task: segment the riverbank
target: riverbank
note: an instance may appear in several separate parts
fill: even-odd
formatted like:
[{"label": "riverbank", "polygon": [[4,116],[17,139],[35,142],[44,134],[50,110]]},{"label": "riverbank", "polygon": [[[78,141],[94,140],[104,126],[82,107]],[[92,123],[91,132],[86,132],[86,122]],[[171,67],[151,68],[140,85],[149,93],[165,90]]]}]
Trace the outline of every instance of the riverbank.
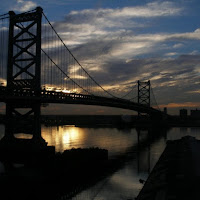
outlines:
[{"label": "riverbank", "polygon": [[183,200],[190,199],[195,200],[200,199],[200,193],[199,189],[200,185],[200,159],[199,155],[200,147],[200,141],[195,139],[195,138],[190,136],[186,136],[181,139],[173,141],[168,141],[165,149],[160,158],[156,164],[154,168],[150,174],[136,200],[153,200],[157,199],[161,200],[170,199]]},{"label": "riverbank", "polygon": [[67,150],[62,153],[55,153],[52,148],[44,145],[43,146],[33,148],[31,141],[26,140],[26,144],[20,140],[20,145],[15,141],[14,145],[10,142],[8,147],[0,145],[0,158],[1,162],[4,166],[4,170],[0,175],[0,186],[1,190],[0,195],[0,199],[44,199],[69,199],[77,193],[94,184],[119,168],[125,160],[125,157],[121,156],[115,159],[108,159],[108,150],[96,148],[75,149]]}]

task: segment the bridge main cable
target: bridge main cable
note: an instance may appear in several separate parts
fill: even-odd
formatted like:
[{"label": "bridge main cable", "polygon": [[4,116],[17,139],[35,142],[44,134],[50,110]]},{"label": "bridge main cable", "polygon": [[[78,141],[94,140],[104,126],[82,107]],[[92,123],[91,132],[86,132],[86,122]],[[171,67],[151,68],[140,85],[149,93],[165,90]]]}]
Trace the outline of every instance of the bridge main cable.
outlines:
[{"label": "bridge main cable", "polygon": [[75,84],[89,94],[93,96],[94,96],[94,95],[85,89],[77,83],[72,79],[58,66],[50,57],[41,47],[41,50],[51,61],[63,74]]},{"label": "bridge main cable", "polygon": [[[137,85],[134,85],[133,88],[124,95],[119,98],[124,98],[130,94],[131,94],[131,92],[135,89]],[[136,98],[135,96],[133,99]]]},{"label": "bridge main cable", "polygon": [[155,101],[156,107],[157,105],[158,110],[160,110],[160,109],[157,103],[153,90],[151,83],[150,85],[150,89],[152,94]]},{"label": "bridge main cable", "polygon": [[[105,92],[109,95],[114,98],[119,98],[115,96],[106,90],[92,77],[83,67],[72,53],[63,41],[62,39],[54,28],[53,26],[48,19],[44,13],[45,12],[41,12],[43,13],[43,15],[53,30],[64,46],[73,58],[81,68],[88,76],[91,80]],[[74,81],[73,81],[74,83],[76,82]],[[86,91],[85,88],[84,91]],[[82,86],[81,88],[83,89]],[[71,78],[70,80],[72,80]]]},{"label": "bridge main cable", "polygon": [[5,13],[5,14],[0,15],[0,20],[3,20],[9,18],[9,13]]}]

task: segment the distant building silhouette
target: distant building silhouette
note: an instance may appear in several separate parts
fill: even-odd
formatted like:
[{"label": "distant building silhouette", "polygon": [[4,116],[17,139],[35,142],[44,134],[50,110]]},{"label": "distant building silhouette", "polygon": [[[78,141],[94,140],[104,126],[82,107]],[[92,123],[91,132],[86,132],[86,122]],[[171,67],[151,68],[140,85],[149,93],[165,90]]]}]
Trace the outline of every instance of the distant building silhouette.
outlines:
[{"label": "distant building silhouette", "polygon": [[167,107],[164,107],[164,114],[167,114]]},{"label": "distant building silhouette", "polygon": [[187,109],[180,109],[180,117],[183,118],[187,118],[188,112],[187,114]]},{"label": "distant building silhouette", "polygon": [[191,112],[191,117],[194,118],[200,118],[200,110],[196,109],[194,110],[189,111]]}]

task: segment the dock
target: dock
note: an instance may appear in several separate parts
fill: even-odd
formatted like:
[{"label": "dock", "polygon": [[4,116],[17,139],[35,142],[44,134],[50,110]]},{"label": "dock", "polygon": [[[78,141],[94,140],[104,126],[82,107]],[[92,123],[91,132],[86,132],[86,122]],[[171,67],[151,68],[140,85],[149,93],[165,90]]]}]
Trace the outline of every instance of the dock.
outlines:
[{"label": "dock", "polygon": [[153,169],[136,199],[139,200],[184,200],[188,199],[195,200],[200,199],[200,140],[190,136],[186,136],[178,140],[171,141],[167,141],[167,145],[165,149],[160,158]]}]

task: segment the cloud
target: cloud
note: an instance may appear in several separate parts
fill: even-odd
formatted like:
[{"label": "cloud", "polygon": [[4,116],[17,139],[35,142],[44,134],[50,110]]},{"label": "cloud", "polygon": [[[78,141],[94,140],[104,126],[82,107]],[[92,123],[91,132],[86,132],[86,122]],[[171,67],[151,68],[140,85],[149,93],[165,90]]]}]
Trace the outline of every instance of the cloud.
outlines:
[{"label": "cloud", "polygon": [[[166,105],[170,102],[184,103],[189,101],[194,102],[198,102],[198,94],[190,91],[196,91],[196,84],[199,80],[200,75],[199,70],[200,57],[197,44],[200,39],[200,28],[197,27],[195,30],[180,33],[172,32],[153,32],[151,26],[159,26],[160,24],[153,24],[151,20],[160,19],[164,17],[171,17],[180,15],[184,8],[178,7],[175,3],[169,2],[154,2],[143,6],[131,7],[126,7],[119,9],[90,9],[79,11],[72,11],[62,21],[56,22],[53,25],[63,40],[79,61],[94,79],[110,92],[119,97],[122,96],[136,85],[137,80],[151,80],[151,81],[158,104]],[[137,95],[136,89],[127,97],[131,98]]]},{"label": "cloud", "polygon": [[[84,56],[87,53],[94,56],[96,60],[99,54],[101,56],[106,54],[108,59],[108,55],[113,58],[118,58],[131,59],[132,55],[137,56],[148,54],[154,55],[159,53],[168,56],[172,52],[166,52],[166,49],[174,48],[179,49],[183,46],[182,41],[200,40],[199,28],[192,32],[180,33],[140,33],[139,29],[145,30],[149,29],[151,18],[172,16],[179,15],[184,8],[178,7],[175,3],[169,2],[153,2],[155,3],[150,3],[143,6],[131,7],[127,7],[119,9],[88,9],[80,11],[73,11],[68,14],[63,21],[57,22],[54,23],[54,27],[67,45],[72,49],[77,47],[79,50],[77,56],[80,56],[80,51],[82,60],[86,60]],[[148,17],[148,20],[140,22],[140,19]],[[169,46],[168,42],[175,43]],[[179,55],[178,51],[176,55]],[[84,49],[84,52],[81,50]]]},{"label": "cloud", "polygon": [[67,1],[59,0],[43,0],[43,3],[48,4],[48,5],[51,4],[54,6],[57,5],[61,6],[78,5],[88,3],[90,3],[90,0],[83,0],[85,1],[79,0],[65,0]]},{"label": "cloud", "polygon": [[[149,22],[147,20],[151,20],[151,18],[160,17],[164,17],[180,15],[183,8],[179,6],[179,8],[175,3],[169,2],[153,2],[142,6],[118,8],[119,9],[87,9],[80,11],[72,11],[67,15],[63,21],[58,22],[54,23],[55,28],[61,35],[65,40],[68,45],[77,45],[86,43],[95,39],[102,39],[108,42],[111,40],[115,41],[113,40],[119,40],[124,39],[125,35],[130,36],[137,36],[135,32],[139,29],[142,29],[149,26]],[[150,39],[155,38],[149,35]],[[143,36],[148,37],[148,34]],[[158,34],[157,39],[160,39]],[[141,21],[142,19],[146,20],[146,21]],[[144,37],[140,39],[145,39]]]},{"label": "cloud", "polygon": [[200,28],[197,29],[193,32],[180,33],[174,34],[169,35],[169,39],[178,39],[176,40],[185,39],[200,40]]},{"label": "cloud", "polygon": [[94,10],[90,9],[86,9],[80,12],[78,11],[72,11],[70,14],[71,16],[79,14],[85,18],[85,16],[89,16],[95,18],[101,19],[106,18],[125,18],[142,17],[147,18],[151,17],[170,16],[179,15],[183,9],[179,7],[177,7],[174,3],[166,1],[167,2],[155,2],[149,3],[143,6],[127,7],[122,8],[118,9],[100,9]]},{"label": "cloud", "polygon": [[178,44],[174,44],[173,47],[174,48],[180,48],[184,46],[182,43],[176,43]]},{"label": "cloud", "polygon": [[[147,55],[153,52],[162,53],[161,51],[170,49],[166,42],[172,41],[172,37],[177,45],[177,40],[173,37],[178,35],[174,34],[140,34],[133,36],[131,31],[127,31],[121,30],[113,35],[109,33],[103,37],[99,36],[98,37],[88,36],[88,40],[78,45],[72,46],[72,51],[84,67],[95,79],[98,82],[106,89],[118,96],[123,96],[123,94],[127,92],[135,85],[137,80],[151,80],[153,85],[155,86],[155,94],[159,103],[163,104],[175,99],[180,102],[185,101],[186,98],[191,98],[191,95],[188,95],[188,91],[193,90],[192,85],[199,80],[199,72],[198,70],[200,61],[200,57],[197,53],[193,55],[192,54],[184,55],[178,52],[164,52],[163,51],[163,56],[156,56],[151,58],[148,56],[144,57],[143,55]],[[181,34],[181,39],[184,34],[186,39],[188,33]],[[193,96],[195,101],[198,96]],[[167,45],[162,46],[163,42]],[[170,46],[173,47],[174,43]],[[172,58],[168,56],[174,56]],[[183,98],[183,94],[186,96]]]},{"label": "cloud", "polygon": [[[121,96],[128,91],[135,85],[137,80],[151,80],[152,87],[154,88],[154,93],[159,104],[166,103],[172,101],[183,102],[188,99],[191,99],[191,101],[198,101],[198,95],[192,95],[187,93],[195,88],[194,82],[196,82],[199,80],[199,76],[195,69],[199,69],[200,56],[194,56],[184,55],[177,58],[172,59],[160,58],[154,58],[138,59],[130,61],[128,64],[123,62],[114,62],[107,64],[102,67],[107,70],[106,73],[107,74],[97,73],[93,75],[97,79],[102,81],[103,86],[107,86],[109,90],[110,89],[113,89],[115,85],[118,86],[113,92],[116,92],[116,95]],[[135,95],[133,91],[132,97],[137,96],[137,92],[135,89]],[[109,74],[113,74],[110,78]],[[109,86],[114,86],[111,88]]]},{"label": "cloud", "polygon": [[200,90],[196,90],[192,91],[188,91],[187,93],[192,93],[190,94],[195,93],[199,94],[200,92]]},{"label": "cloud", "polygon": [[167,56],[174,56],[178,54],[175,52],[170,52],[165,54]]},{"label": "cloud", "polygon": [[36,7],[37,5],[35,2],[31,1],[20,0],[16,0],[16,4],[12,9],[12,10],[21,12],[25,12],[30,10]]}]

